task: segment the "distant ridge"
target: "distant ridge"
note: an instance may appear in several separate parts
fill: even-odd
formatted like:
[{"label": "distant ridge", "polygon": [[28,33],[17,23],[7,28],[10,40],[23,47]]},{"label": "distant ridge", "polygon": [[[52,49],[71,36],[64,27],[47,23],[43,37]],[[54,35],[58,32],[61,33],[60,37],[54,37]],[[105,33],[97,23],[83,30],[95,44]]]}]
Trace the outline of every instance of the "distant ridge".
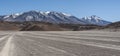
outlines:
[{"label": "distant ridge", "polygon": [[91,15],[93,16],[85,17],[81,18],[82,20],[88,24],[91,24],[104,26],[112,23],[113,22],[106,21],[99,17],[95,15]]},{"label": "distant ridge", "polygon": [[120,28],[120,21],[112,23],[108,25],[107,24],[107,28]]}]

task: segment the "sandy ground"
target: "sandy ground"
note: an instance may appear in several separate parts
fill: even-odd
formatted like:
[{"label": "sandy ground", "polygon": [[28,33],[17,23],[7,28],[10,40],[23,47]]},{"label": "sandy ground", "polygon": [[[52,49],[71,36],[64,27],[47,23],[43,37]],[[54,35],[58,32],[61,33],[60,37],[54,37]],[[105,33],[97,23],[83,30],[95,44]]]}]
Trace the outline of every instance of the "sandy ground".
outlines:
[{"label": "sandy ground", "polygon": [[14,32],[10,31],[0,31],[0,56],[120,56],[120,32],[116,32],[100,31],[26,31],[28,32],[23,31],[19,32],[19,31]]}]

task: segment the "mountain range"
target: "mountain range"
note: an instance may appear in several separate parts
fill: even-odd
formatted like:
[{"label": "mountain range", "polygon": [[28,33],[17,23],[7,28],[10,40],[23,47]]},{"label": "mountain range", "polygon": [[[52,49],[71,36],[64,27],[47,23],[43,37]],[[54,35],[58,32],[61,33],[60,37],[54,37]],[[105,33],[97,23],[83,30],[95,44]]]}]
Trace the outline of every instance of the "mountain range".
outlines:
[{"label": "mountain range", "polygon": [[89,24],[98,25],[102,26],[110,24],[111,22],[103,20],[101,20],[103,19],[99,17],[95,15],[94,15],[87,17],[79,18],[75,16],[68,14],[60,12],[50,11],[42,12],[44,11],[29,11],[27,12],[19,13],[8,15],[4,15],[0,16],[0,21],[16,22],[21,22],[32,21],[36,22],[34,21],[43,22],[47,22],[55,24],[83,24],[84,25]]}]

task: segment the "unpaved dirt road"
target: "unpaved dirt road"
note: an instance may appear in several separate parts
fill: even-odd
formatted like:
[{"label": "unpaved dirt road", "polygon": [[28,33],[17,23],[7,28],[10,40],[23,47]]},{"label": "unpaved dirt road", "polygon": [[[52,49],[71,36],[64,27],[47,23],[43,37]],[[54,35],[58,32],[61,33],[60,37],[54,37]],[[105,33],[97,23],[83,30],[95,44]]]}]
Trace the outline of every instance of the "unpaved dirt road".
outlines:
[{"label": "unpaved dirt road", "polygon": [[113,32],[97,31],[66,31],[37,31],[19,32],[5,31],[1,31],[0,34],[0,56],[120,56],[120,32]]}]

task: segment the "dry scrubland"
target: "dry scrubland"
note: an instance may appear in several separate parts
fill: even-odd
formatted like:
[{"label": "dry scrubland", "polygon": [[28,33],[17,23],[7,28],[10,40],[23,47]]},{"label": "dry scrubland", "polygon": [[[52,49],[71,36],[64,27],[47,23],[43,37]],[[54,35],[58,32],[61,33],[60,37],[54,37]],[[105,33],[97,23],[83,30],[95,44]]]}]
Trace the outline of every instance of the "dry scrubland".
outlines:
[{"label": "dry scrubland", "polygon": [[101,31],[0,31],[0,56],[120,56],[120,32]]}]

